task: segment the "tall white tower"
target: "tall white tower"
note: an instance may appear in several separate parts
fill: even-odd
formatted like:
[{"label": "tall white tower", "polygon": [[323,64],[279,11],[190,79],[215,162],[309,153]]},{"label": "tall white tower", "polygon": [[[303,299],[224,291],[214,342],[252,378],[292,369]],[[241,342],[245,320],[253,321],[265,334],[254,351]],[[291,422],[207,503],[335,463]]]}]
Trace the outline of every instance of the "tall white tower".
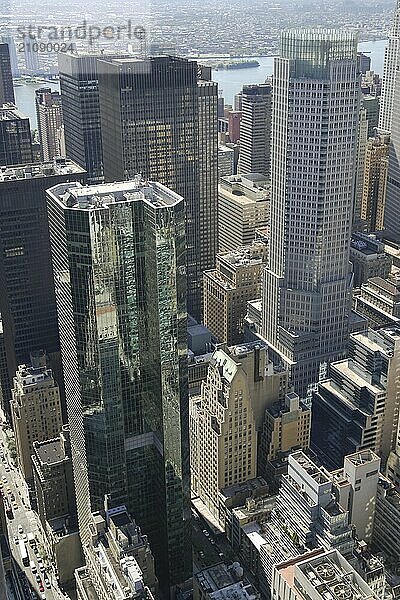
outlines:
[{"label": "tall white tower", "polygon": [[360,84],[357,66],[357,37],[354,33],[328,30],[290,30],[282,34],[280,56],[274,60],[271,176],[272,181],[269,267],[266,271],[263,289],[263,335],[272,349],[280,356],[291,371],[291,379],[299,396],[305,396],[310,385],[318,381],[321,366],[346,352],[352,278],[349,255],[355,170]]},{"label": "tall white tower", "polygon": [[393,105],[394,101],[396,73],[399,65],[400,37],[400,0],[397,0],[393,26],[391,31],[388,37],[388,41],[385,50],[383,77],[379,121],[379,130],[386,133],[392,130]]},{"label": "tall white tower", "polygon": [[389,156],[387,186],[384,217],[385,237],[400,244],[400,116],[400,0],[397,0],[397,7],[395,12],[393,28],[389,38],[385,53],[383,88],[379,127],[385,133],[390,131],[391,137],[389,151]]}]

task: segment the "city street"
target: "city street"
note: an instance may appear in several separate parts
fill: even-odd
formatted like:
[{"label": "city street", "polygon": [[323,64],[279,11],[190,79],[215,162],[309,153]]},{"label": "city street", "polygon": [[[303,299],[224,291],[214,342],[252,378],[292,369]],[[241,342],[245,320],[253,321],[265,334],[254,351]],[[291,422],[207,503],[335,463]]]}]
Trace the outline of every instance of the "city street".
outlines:
[{"label": "city street", "polygon": [[[53,568],[43,560],[42,573],[40,570],[38,561],[44,557],[46,553],[39,519],[35,512],[30,510],[27,487],[19,471],[14,467],[8,451],[6,433],[1,427],[0,432],[0,478],[1,492],[9,501],[12,507],[13,518],[6,517],[11,553],[20,570],[18,578],[23,587],[31,589],[25,592],[25,597],[29,600],[36,598],[43,600],[60,600],[66,598],[59,589],[55,580]],[[20,538],[24,541],[30,562],[34,562],[35,566],[32,571],[31,566],[23,566],[19,543]],[[36,541],[37,551],[36,555],[27,538],[29,533],[33,534]],[[28,579],[29,585],[23,585],[24,576]],[[49,582],[46,587],[45,581],[47,578]]]}]

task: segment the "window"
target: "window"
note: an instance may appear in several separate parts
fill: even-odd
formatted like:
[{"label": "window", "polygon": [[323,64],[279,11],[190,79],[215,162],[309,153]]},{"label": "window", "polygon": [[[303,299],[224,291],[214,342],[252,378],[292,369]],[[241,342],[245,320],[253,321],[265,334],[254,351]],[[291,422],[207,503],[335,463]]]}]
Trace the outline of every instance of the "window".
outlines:
[{"label": "window", "polygon": [[378,473],[378,470],[373,470],[375,471],[372,471],[366,474],[366,476],[367,478],[375,475]]}]

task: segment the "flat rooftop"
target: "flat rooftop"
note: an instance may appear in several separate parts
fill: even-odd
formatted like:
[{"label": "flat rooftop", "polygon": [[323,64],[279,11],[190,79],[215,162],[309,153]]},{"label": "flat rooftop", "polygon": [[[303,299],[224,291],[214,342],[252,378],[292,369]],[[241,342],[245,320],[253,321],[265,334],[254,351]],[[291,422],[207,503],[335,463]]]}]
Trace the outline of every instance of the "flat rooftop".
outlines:
[{"label": "flat rooftop", "polygon": [[299,598],[313,598],[317,600],[356,600],[375,598],[373,591],[340,553],[336,550],[324,552],[318,549],[276,566],[277,571]]},{"label": "flat rooftop", "polygon": [[35,163],[21,164],[23,165],[3,166],[0,167],[0,182],[16,180],[22,180],[78,173],[84,174],[85,170],[69,159],[60,158],[51,162]]},{"label": "flat rooftop", "polygon": [[344,458],[348,461],[357,466],[374,462],[380,462],[380,458],[370,449],[366,449],[347,456]]},{"label": "flat rooftop", "polygon": [[388,281],[380,277],[371,277],[367,283],[363,284],[362,288],[367,288],[371,286],[371,285],[383,290],[387,292],[390,296],[395,296],[399,295],[399,289],[394,285]]},{"label": "flat rooftop", "polygon": [[242,175],[232,175],[221,178],[218,188],[219,195],[226,198],[234,201],[238,204],[244,207],[254,205],[259,202],[269,200],[270,196],[270,181],[264,176],[257,173]]},{"label": "flat rooftop", "polygon": [[213,600],[257,600],[259,597],[252,586],[247,582],[238,580],[242,578],[242,573],[236,570],[235,565],[228,566],[224,563],[219,563],[197,573],[195,577],[199,586],[208,597]]},{"label": "flat rooftop", "polygon": [[[279,417],[290,412],[290,405],[284,401],[278,401],[274,403],[269,407],[266,410],[269,414],[275,418]],[[299,403],[299,409],[303,412],[310,412],[310,409],[300,398]]]},{"label": "flat rooftop", "polygon": [[256,600],[260,597],[254,590],[251,584],[244,584],[243,582],[239,582],[231,585],[224,589],[216,591],[210,594],[210,600]]},{"label": "flat rooftop", "polygon": [[[371,410],[357,406],[345,395],[331,379],[328,379],[320,382],[319,386],[324,389],[338,399],[350,409],[354,410],[355,406],[359,412],[367,416],[371,416],[372,414]],[[340,404],[335,402],[336,403],[330,403],[330,409],[332,410],[342,417],[343,416],[339,409],[341,409]]]},{"label": "flat rooftop", "polygon": [[229,147],[225,145],[219,145],[218,150],[218,152],[223,153],[227,153],[232,154],[234,153],[234,149]]},{"label": "flat rooftop", "polygon": [[[319,557],[315,557],[298,564],[295,570],[295,579],[294,583],[295,587],[300,586],[307,592],[312,590],[315,594],[315,598],[334,600],[370,598],[373,597],[373,592],[362,578],[340,554],[334,550]],[[305,585],[303,588],[303,581]]]},{"label": "flat rooftop", "polygon": [[205,569],[197,573],[196,576],[199,586],[205,592],[209,594],[227,587],[235,583],[235,579],[225,563],[222,562]]},{"label": "flat rooftop", "polygon": [[42,442],[34,442],[34,449],[37,455],[41,462],[50,465],[58,463],[66,459],[66,457],[63,445],[61,443],[60,438],[56,438]]},{"label": "flat rooftop", "polygon": [[295,464],[303,470],[319,484],[329,483],[329,479],[324,473],[305,453],[301,451],[293,452],[289,457],[289,464],[293,466]]},{"label": "flat rooftop", "polygon": [[112,514],[110,516],[110,521],[112,521],[115,526],[115,527],[119,527],[119,528],[132,523],[131,519],[127,511],[126,510],[118,513]]},{"label": "flat rooftop", "polygon": [[385,256],[384,244],[375,237],[375,236],[358,233],[353,233],[351,240],[351,249],[360,253],[367,256],[376,255]]},{"label": "flat rooftop", "polygon": [[142,200],[149,204],[154,208],[159,208],[172,207],[182,201],[182,197],[163,185],[155,182],[141,180],[138,176],[130,181],[110,183],[88,186],[84,186],[77,182],[62,184],[49,188],[48,193],[54,197],[63,205],[68,209],[87,210],[102,209],[119,202],[125,202]]},{"label": "flat rooftop", "polygon": [[24,393],[35,389],[38,384],[40,386],[44,383],[50,383],[54,384],[53,374],[51,369],[44,366],[36,366],[38,367],[23,365],[19,365],[14,378],[13,379],[14,385],[22,389]]},{"label": "flat rooftop", "polygon": [[238,267],[256,265],[263,263],[266,258],[266,245],[262,242],[254,242],[252,245],[238,247],[236,250],[218,253],[217,260],[228,264],[233,267]]},{"label": "flat rooftop", "polygon": [[82,567],[75,570],[74,573],[78,588],[79,592],[84,594],[84,600],[99,600],[99,597],[96,592],[89,575],[86,567]]},{"label": "flat rooftop", "polygon": [[386,352],[392,350],[392,344],[389,344],[379,333],[369,329],[365,332],[355,333],[351,335],[351,338],[358,341],[361,344],[373,352]]},{"label": "flat rooftop", "polygon": [[220,492],[221,495],[226,498],[231,498],[238,494],[248,494],[249,497],[253,496],[257,491],[267,493],[268,487],[266,481],[261,477],[257,477],[246,481],[242,483],[237,483],[222,489]]},{"label": "flat rooftop", "polygon": [[[345,359],[342,361],[336,362],[332,364],[332,370],[340,374],[345,378],[355,384],[359,389],[366,388],[374,395],[379,395],[384,391],[384,387],[379,384],[374,385],[372,382],[372,375],[353,360],[349,359]],[[334,379],[332,372],[332,379]]]},{"label": "flat rooftop", "polygon": [[15,106],[11,104],[7,104],[0,107],[0,121],[11,120],[24,120],[29,118],[24,114]]}]

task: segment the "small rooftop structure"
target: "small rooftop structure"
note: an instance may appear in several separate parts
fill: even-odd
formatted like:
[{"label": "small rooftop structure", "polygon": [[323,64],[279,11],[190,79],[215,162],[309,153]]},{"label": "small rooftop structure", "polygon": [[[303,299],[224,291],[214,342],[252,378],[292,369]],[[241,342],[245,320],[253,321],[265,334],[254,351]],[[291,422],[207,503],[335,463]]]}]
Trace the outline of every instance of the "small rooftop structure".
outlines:
[{"label": "small rooftop structure", "polygon": [[274,588],[278,586],[277,581],[280,577],[298,598],[310,598],[314,600],[365,600],[375,598],[373,592],[364,580],[341,554],[336,550],[324,552],[318,549],[275,566]]},{"label": "small rooftop structure", "polygon": [[[197,586],[201,591],[201,598],[205,598],[215,600],[256,600],[260,596],[248,582],[243,581],[243,569],[238,562],[228,566],[224,563],[219,563],[201,571],[195,575],[195,582]],[[193,595],[196,599],[196,594]]]},{"label": "small rooftop structure", "polygon": [[15,105],[11,104],[5,104],[0,107],[0,121],[11,120],[19,120],[28,119],[28,117],[19,110]]},{"label": "small rooftop structure", "polygon": [[53,377],[52,370],[44,366],[39,366],[19,365],[13,380],[14,385],[14,389],[18,389],[19,393],[27,394],[28,393],[36,390],[38,386],[49,385],[53,385],[54,381]]},{"label": "small rooftop structure", "polygon": [[49,440],[42,442],[34,442],[34,448],[38,457],[42,463],[49,465],[53,465],[57,463],[61,462],[66,459],[65,448],[61,442],[59,437],[55,439]]},{"label": "small rooftop structure", "polygon": [[22,180],[39,178],[76,173],[80,173],[84,174],[85,170],[69,159],[63,158],[55,158],[52,162],[34,163],[30,163],[21,165],[5,166],[0,166],[0,182],[4,182],[16,180]]},{"label": "small rooftop structure", "polygon": [[74,182],[58,185],[49,189],[48,193],[57,199],[66,209],[87,210],[103,209],[120,202],[125,202],[142,200],[154,208],[161,208],[174,206],[182,200],[182,197],[170,190],[165,186],[159,183],[142,180],[139,174],[133,180],[122,182],[109,183],[87,186],[83,186],[78,182]]}]

